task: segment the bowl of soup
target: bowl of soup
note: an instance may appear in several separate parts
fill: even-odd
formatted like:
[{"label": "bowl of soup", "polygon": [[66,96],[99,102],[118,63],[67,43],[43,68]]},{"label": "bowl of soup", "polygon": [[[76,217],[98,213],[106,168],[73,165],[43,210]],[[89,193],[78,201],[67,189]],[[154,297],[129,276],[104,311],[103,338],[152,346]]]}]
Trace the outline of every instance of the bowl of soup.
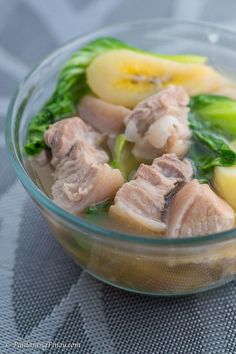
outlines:
[{"label": "bowl of soup", "polygon": [[40,210],[56,238],[79,265],[92,275],[104,282],[129,291],[152,295],[180,295],[193,293],[217,287],[235,278],[236,270],[236,231],[235,227],[236,187],[236,34],[209,24],[174,20],[161,20],[157,19],[126,24],[118,24],[75,39],[57,50],[39,64],[21,83],[9,107],[6,132],[9,157],[21,182]]}]

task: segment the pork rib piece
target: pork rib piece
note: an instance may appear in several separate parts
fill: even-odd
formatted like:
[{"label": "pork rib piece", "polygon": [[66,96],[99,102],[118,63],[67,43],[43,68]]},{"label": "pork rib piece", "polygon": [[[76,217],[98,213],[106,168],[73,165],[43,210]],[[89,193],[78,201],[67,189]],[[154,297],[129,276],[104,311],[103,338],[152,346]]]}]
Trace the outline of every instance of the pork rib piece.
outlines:
[{"label": "pork rib piece", "polygon": [[93,146],[81,140],[74,145],[69,155],[63,159],[61,161],[57,166],[54,173],[55,181],[52,187],[52,194],[54,202],[63,208],[73,213],[78,213],[84,210],[89,206],[94,205],[114,196],[117,191],[124,182],[121,172],[117,169],[112,169],[106,162],[108,158],[106,153],[93,147]]},{"label": "pork rib piece", "polygon": [[200,184],[197,180],[193,180],[188,183],[177,193],[172,202],[169,211],[167,235],[170,237],[182,237],[201,236],[227,230],[233,227],[235,222],[235,215],[233,209],[213,192],[207,184]]},{"label": "pork rib piece", "polygon": [[124,128],[124,120],[126,116],[130,113],[130,110],[122,106],[109,103],[95,97],[87,95],[80,101],[79,108],[79,113],[81,117],[95,128],[102,133],[109,134],[117,134],[122,132]]},{"label": "pork rib piece", "polygon": [[78,117],[73,117],[71,118],[67,118],[57,122],[51,125],[48,130],[44,134],[44,140],[47,146],[51,148],[52,158],[52,165],[55,167],[58,162],[63,158],[69,154],[74,144],[78,141],[85,141],[93,145],[99,144],[102,140],[102,135],[94,131],[91,127],[84,123],[82,119]]},{"label": "pork rib piece", "polygon": [[133,151],[134,155],[139,158],[150,160],[165,153],[176,153],[177,156],[181,157],[185,155],[188,149],[191,132],[188,125],[188,115],[189,109],[187,106],[189,102],[189,98],[186,92],[182,87],[174,86],[169,86],[169,87],[149,97],[137,105],[125,119],[126,125],[125,133],[127,140],[135,143]]},{"label": "pork rib piece", "polygon": [[175,154],[166,154],[161,157],[154,160],[151,166],[141,164],[134,177],[134,179],[124,184],[116,194],[114,205],[110,207],[109,213],[114,217],[118,217],[131,224],[136,224],[137,228],[145,230],[148,229],[154,232],[164,232],[166,229],[166,224],[163,218],[163,212],[165,208],[166,197],[178,186],[191,180],[193,172],[191,162],[186,159],[182,161],[177,158]]}]

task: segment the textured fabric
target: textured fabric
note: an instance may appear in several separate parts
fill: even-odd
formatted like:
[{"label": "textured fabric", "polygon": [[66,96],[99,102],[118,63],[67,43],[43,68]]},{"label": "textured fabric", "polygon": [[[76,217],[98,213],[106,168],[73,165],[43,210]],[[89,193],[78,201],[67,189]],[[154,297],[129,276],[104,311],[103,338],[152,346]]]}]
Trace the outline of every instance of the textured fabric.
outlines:
[{"label": "textured fabric", "polygon": [[[3,130],[8,102],[18,82],[33,65],[58,46],[72,37],[106,24],[146,17],[163,17],[174,16],[189,19],[200,19],[216,21],[236,29],[235,16],[236,4],[234,0],[220,1],[213,0],[197,1],[181,0],[177,1],[139,0],[51,0],[44,1],[30,0],[0,0],[0,354],[29,353],[39,353],[128,354],[221,354],[236,353],[236,281],[210,292],[193,296],[178,298],[153,298],[128,293],[103,284],[94,279],[81,270],[65,253],[62,248],[54,239],[35,206],[17,180],[14,172],[8,162],[4,144]],[[60,345],[75,344],[74,348],[45,348],[48,342]],[[31,344],[39,344],[38,348],[26,348],[27,341]]]}]

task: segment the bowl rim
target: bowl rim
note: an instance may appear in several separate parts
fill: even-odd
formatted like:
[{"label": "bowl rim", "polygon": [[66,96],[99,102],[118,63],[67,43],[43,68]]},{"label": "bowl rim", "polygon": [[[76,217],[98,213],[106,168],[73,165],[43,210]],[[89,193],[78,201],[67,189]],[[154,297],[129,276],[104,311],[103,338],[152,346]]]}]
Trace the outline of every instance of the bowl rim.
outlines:
[{"label": "bowl rim", "polygon": [[115,240],[132,242],[140,244],[163,246],[186,246],[197,245],[201,246],[219,241],[224,241],[236,238],[236,228],[231,229],[223,232],[201,236],[174,238],[159,238],[135,234],[134,235],[105,228],[89,222],[84,219],[74,215],[58,206],[45,194],[39,188],[33,181],[26,171],[25,167],[19,158],[14,143],[13,114],[16,102],[22,87],[33,74],[60,52],[64,50],[77,41],[88,41],[102,35],[106,32],[119,29],[147,24],[152,24],[163,25],[168,24],[173,25],[181,25],[201,27],[205,29],[224,32],[222,33],[236,37],[236,31],[231,30],[205,21],[194,21],[170,18],[152,18],[128,22],[117,23],[110,26],[105,26],[96,30],[87,32],[79,36],[77,36],[66,42],[48,55],[36,65],[32,69],[19,84],[15,92],[10,101],[7,113],[7,120],[5,128],[5,134],[8,157],[11,163],[14,168],[18,178],[34,200],[54,214],[55,214],[64,221],[68,222],[72,225],[90,233]]}]

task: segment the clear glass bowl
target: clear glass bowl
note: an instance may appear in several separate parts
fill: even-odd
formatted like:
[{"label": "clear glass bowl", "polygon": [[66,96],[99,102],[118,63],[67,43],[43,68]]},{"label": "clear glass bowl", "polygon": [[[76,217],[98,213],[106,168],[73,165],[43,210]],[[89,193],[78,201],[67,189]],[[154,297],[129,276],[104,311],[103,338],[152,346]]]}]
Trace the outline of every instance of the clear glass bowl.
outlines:
[{"label": "clear glass bowl", "polygon": [[27,125],[33,115],[37,112],[53,91],[60,69],[73,52],[93,39],[103,36],[113,36],[144,49],[161,53],[194,53],[207,56],[211,65],[224,74],[234,79],[236,75],[236,33],[231,32],[209,24],[171,20],[151,20],[128,24],[122,24],[109,27],[73,40],[56,51],[35,68],[21,83],[10,104],[6,131],[9,156],[19,178],[27,191],[37,204],[57,239],[75,260],[81,266],[94,276],[107,283],[133,292],[155,295],[179,295],[193,293],[219,286],[233,279],[236,273],[236,229],[221,233],[202,237],[175,239],[164,239],[130,235],[110,230],[87,223],[86,221],[67,212],[56,205],[40,190],[28,174],[24,164],[23,147],[25,139]]}]

